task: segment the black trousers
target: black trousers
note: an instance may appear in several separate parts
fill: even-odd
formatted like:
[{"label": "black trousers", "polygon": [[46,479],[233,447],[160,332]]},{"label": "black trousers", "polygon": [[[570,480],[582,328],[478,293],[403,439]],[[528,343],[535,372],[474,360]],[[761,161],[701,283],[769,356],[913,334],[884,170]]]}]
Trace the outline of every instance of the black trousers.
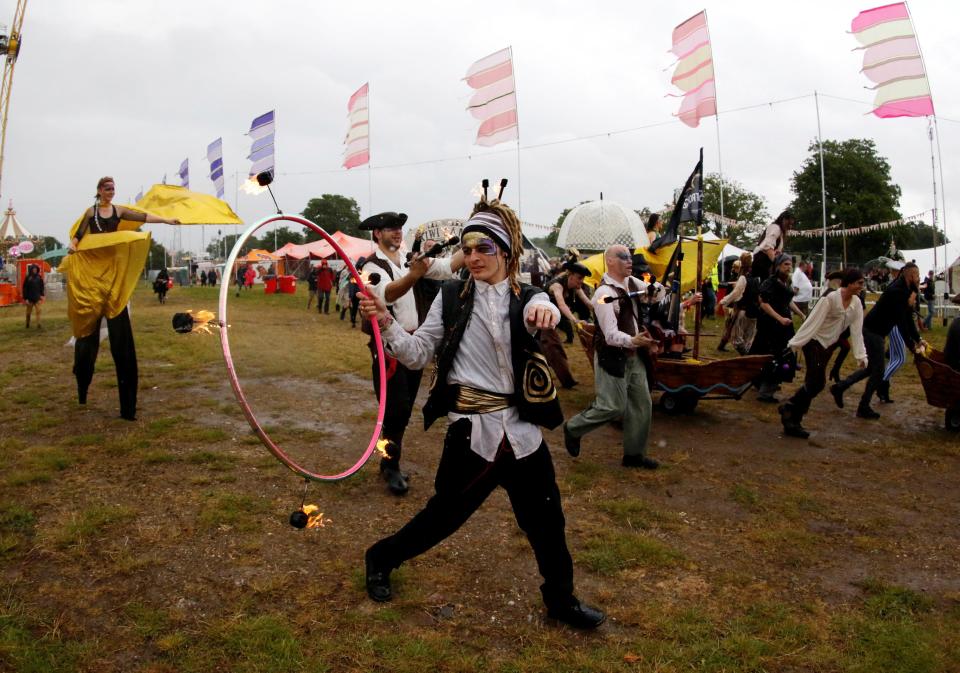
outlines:
[{"label": "black trousers", "polygon": [[[107,320],[110,347],[116,370],[121,417],[133,420],[136,413],[138,378],[138,368],[131,323],[127,309],[126,308],[114,318]],[[87,391],[92,380],[99,348],[99,329],[95,329],[92,334],[76,340],[75,345],[74,373],[77,381],[79,402],[86,403]]]},{"label": "black trousers", "polygon": [[[398,467],[402,452],[402,441],[413,410],[422,377],[422,370],[410,370],[396,361],[396,371],[387,381],[387,396],[388,400],[382,428],[382,436],[392,442],[387,449],[390,459],[383,459],[382,464],[386,466]],[[377,355],[373,352],[372,375],[375,394],[379,396],[379,377]]]},{"label": "black trousers", "polygon": [[885,337],[874,333],[864,327],[862,332],[869,365],[863,369],[859,369],[841,382],[839,386],[844,391],[862,379],[868,378],[865,388],[860,401],[860,407],[869,407],[874,393],[883,381],[883,377],[886,367],[885,352]]},{"label": "black trousers", "polygon": [[808,411],[812,400],[823,390],[826,384],[826,368],[829,360],[830,352],[826,349],[814,338],[803,347],[805,366],[805,378],[803,384],[788,401],[793,421],[799,423]]},{"label": "black trousers", "polygon": [[488,462],[470,449],[471,423],[469,419],[461,419],[449,427],[435,481],[435,493],[421,512],[395,534],[379,541],[369,549],[370,560],[376,567],[392,569],[432,548],[459,529],[499,485],[506,490],[518,524],[525,533],[532,547],[543,579],[541,593],[548,608],[565,607],[573,603],[573,564],[565,539],[565,522],[551,457],[545,442],[531,455],[517,460],[505,435],[493,462]]}]

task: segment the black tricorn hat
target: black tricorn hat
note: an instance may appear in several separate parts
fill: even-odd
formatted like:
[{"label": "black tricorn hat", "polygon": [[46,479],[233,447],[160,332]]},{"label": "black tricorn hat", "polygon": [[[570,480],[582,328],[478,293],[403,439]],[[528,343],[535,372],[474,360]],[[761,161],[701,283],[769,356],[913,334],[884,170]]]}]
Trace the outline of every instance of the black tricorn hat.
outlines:
[{"label": "black tricorn hat", "polygon": [[587,277],[593,276],[591,270],[583,264],[575,261],[567,261],[562,266],[563,269],[571,273],[578,274]]},{"label": "black tricorn hat", "polygon": [[372,216],[362,221],[359,227],[362,230],[373,230],[385,228],[391,228],[402,227],[407,220],[407,215],[403,213],[389,212],[384,212]]}]

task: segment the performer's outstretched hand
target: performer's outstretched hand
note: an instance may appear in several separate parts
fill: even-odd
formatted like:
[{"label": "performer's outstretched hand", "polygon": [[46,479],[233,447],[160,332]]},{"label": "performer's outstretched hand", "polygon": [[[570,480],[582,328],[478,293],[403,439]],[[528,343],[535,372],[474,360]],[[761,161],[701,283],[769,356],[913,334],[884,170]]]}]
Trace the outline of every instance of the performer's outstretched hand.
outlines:
[{"label": "performer's outstretched hand", "polygon": [[548,305],[539,305],[533,307],[527,314],[527,322],[538,329],[550,329],[556,326],[557,321],[552,311]]},{"label": "performer's outstretched hand", "polygon": [[363,317],[371,322],[375,320],[380,324],[389,317],[388,311],[383,299],[374,293],[366,291],[362,291],[357,294],[361,297],[359,304]]}]

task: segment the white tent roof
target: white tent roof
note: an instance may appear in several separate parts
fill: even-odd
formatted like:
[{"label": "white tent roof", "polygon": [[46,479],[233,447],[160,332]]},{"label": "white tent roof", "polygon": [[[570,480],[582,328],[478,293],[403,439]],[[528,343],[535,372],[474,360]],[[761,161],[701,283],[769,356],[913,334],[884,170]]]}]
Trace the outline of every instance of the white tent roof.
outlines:
[{"label": "white tent roof", "polygon": [[609,246],[618,244],[633,248],[647,244],[648,240],[643,224],[636,212],[617,203],[603,199],[578,205],[565,217],[558,235],[557,246],[561,248],[575,247],[587,250],[603,250]]},{"label": "white tent roof", "polygon": [[19,223],[12,205],[12,199],[0,227],[0,240],[5,239],[13,239],[17,240],[29,238],[33,238],[32,234],[28,231]]}]

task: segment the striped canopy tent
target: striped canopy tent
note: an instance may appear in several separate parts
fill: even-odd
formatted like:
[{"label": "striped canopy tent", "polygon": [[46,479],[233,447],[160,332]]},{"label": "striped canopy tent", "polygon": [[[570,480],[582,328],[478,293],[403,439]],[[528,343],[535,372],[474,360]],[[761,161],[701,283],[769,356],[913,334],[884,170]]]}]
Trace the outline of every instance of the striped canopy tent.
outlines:
[{"label": "striped canopy tent", "polygon": [[0,240],[6,240],[11,239],[15,241],[17,240],[33,238],[33,235],[21,225],[16,216],[11,200],[5,214],[2,224],[0,224]]}]

